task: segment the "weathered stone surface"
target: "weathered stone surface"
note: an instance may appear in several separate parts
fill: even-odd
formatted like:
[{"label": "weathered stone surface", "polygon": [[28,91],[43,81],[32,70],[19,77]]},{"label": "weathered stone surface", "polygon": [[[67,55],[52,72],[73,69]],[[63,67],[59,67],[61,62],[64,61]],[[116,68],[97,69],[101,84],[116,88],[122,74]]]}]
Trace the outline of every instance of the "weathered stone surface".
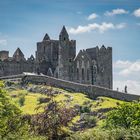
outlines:
[{"label": "weathered stone surface", "polygon": [[138,100],[140,97],[139,95],[136,95],[115,91],[111,89],[106,88],[94,85],[90,85],[77,83],[72,82],[59,79],[47,76],[30,75],[26,75],[28,76],[23,77],[23,80],[26,84],[26,82],[30,82],[38,84],[45,83],[48,85],[49,85],[65,89],[68,89],[69,91],[80,92],[85,93],[89,98],[94,99],[98,97],[103,96],[112,98],[121,100],[128,101]]},{"label": "weathered stone surface", "polygon": [[39,74],[43,74],[61,79],[69,81],[72,81],[85,84],[90,84],[105,87],[111,89],[112,89],[113,82],[112,77],[112,48],[110,47],[105,48],[104,44],[99,50],[99,47],[91,48],[85,50],[81,50],[76,57],[76,40],[70,40],[66,29],[64,25],[59,35],[59,39],[58,40],[54,40],[50,39],[49,35],[47,33],[44,37],[42,41],[37,43],[36,59],[32,55],[29,59],[25,60],[24,55],[22,52],[19,48],[14,53],[13,57],[9,57],[9,52],[7,51],[1,51],[0,54],[0,76],[14,75],[23,73],[24,72],[34,72]]},{"label": "weathered stone surface", "polygon": [[112,98],[120,100],[129,101],[138,100],[140,99],[140,95],[137,95],[125,93],[121,92],[106,88],[94,85],[90,85],[77,83],[64,80],[52,77],[46,76],[36,75],[32,75],[28,74],[28,75],[21,74],[21,75],[10,76],[4,77],[0,77],[0,81],[1,80],[11,79],[22,78],[22,84],[30,83],[41,84],[45,84],[47,85],[56,87],[66,89],[64,90],[69,89],[67,90],[77,92],[81,92],[87,95],[89,98],[94,99],[98,97],[103,96]]}]

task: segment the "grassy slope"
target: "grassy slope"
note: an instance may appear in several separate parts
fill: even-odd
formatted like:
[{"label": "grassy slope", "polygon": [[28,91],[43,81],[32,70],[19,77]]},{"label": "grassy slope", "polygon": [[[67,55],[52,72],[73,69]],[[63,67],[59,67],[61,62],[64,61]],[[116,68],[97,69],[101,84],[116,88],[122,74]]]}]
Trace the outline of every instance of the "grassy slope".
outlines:
[{"label": "grassy slope", "polygon": [[[85,104],[85,102],[92,104],[91,110],[97,110],[103,108],[109,108],[116,107],[118,103],[122,103],[124,101],[120,101],[118,100],[105,97],[99,97],[98,100],[92,100],[90,99],[85,95],[81,93],[73,93],[57,88],[53,88],[53,90],[61,92],[61,93],[56,95],[55,100],[59,102],[61,101],[64,102],[68,99],[68,95],[69,96],[71,100],[69,104],[68,105],[70,106],[79,105],[81,106]],[[11,96],[13,101],[17,103],[18,105],[18,102],[20,95],[25,95],[25,102],[24,106],[20,107],[24,114],[35,114],[36,112],[35,108],[38,107],[38,103],[37,99],[40,97],[47,97],[47,95],[44,95],[39,93],[35,93],[29,92],[26,90],[17,89],[13,89],[9,91],[9,93]],[[51,87],[45,86],[45,88],[49,88]],[[15,97],[12,96],[15,95]]]},{"label": "grassy slope", "polygon": [[[81,93],[72,93],[65,90],[59,89],[60,88],[55,88],[53,87],[52,89],[59,92],[60,93],[56,95],[55,98],[56,101],[64,103],[66,102],[66,100],[70,99],[70,102],[67,103],[68,106],[76,106],[74,105],[84,106],[86,102],[87,103],[91,105],[90,109],[93,111],[97,111],[101,109],[108,108],[112,108],[117,106],[117,104],[120,104],[124,102],[122,101],[105,97],[100,97],[96,100],[92,100],[88,98],[85,94]],[[40,93],[36,93],[28,92],[27,90],[18,88],[10,88],[8,91],[9,95],[11,96],[13,101],[18,105],[23,112],[23,114],[35,114],[39,112],[43,111],[43,108],[41,108],[38,110],[36,110],[37,107],[41,105],[38,104],[38,98],[42,97],[46,97],[48,96]],[[103,120],[98,119],[97,122],[97,126],[93,128],[89,129],[84,129],[86,130],[82,131],[83,135],[85,132],[86,134],[88,133],[90,134],[93,130],[94,129],[98,128],[98,127],[102,126],[103,122]],[[21,95],[25,95],[25,101],[24,106],[20,107],[19,104],[19,99]],[[77,116],[73,118],[72,123],[68,126],[71,126],[73,122],[74,123],[76,123],[80,118],[80,116]],[[42,88],[42,87],[47,89],[51,88],[49,86],[45,86],[41,85],[40,88]],[[69,129],[67,128],[63,128],[67,131],[69,131]],[[33,85],[29,85],[29,87],[35,86]],[[40,104],[44,106],[46,104]]]}]

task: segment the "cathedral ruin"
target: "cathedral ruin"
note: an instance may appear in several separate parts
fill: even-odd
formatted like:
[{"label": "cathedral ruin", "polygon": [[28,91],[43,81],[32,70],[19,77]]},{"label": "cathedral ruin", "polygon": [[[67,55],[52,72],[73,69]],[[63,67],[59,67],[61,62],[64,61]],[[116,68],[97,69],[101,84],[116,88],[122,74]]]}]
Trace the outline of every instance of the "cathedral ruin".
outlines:
[{"label": "cathedral ruin", "polygon": [[0,51],[0,76],[4,76],[20,74],[24,72],[33,72],[39,74],[43,73],[42,74],[69,81],[86,84],[90,84],[105,87],[111,89],[112,89],[113,82],[112,71],[112,48],[110,47],[101,46],[101,48],[97,47],[91,48],[84,50],[80,50],[78,54],[76,56],[76,40],[70,40],[66,29],[63,25],[63,27],[59,35],[59,39],[57,40],[50,39],[50,38],[48,34],[45,35],[42,41],[37,43],[37,45],[36,56],[31,55],[31,57],[26,60],[22,51],[18,48],[15,52],[12,57],[9,57],[9,52],[7,51]]}]

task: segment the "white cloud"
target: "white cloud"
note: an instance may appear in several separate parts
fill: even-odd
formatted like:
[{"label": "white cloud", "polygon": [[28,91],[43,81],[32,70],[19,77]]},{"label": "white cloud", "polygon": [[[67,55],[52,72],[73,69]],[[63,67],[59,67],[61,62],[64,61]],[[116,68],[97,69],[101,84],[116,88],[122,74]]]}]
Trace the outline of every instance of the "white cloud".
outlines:
[{"label": "white cloud", "polygon": [[118,29],[122,29],[126,27],[126,23],[119,23],[121,24],[117,24],[116,27]]},{"label": "white cloud", "polygon": [[89,15],[87,19],[90,20],[95,19],[99,16],[95,13],[93,13]]},{"label": "white cloud", "polygon": [[135,62],[127,61],[117,60],[119,61],[114,62],[114,64],[113,65],[115,70],[119,70],[118,74],[122,76],[126,76],[125,77],[133,75],[137,75],[137,79],[139,77],[140,79],[140,73],[139,75],[140,71],[140,60],[136,60]]},{"label": "white cloud", "polygon": [[140,26],[140,23],[136,23],[136,25]]},{"label": "white cloud", "polygon": [[128,93],[135,94],[136,94],[140,95],[140,81],[130,80],[117,80],[119,81],[114,81],[114,89],[115,91],[118,87],[119,91],[123,91],[124,93],[124,88],[126,84]]},{"label": "white cloud", "polygon": [[110,11],[106,11],[105,14],[107,16],[111,16],[124,14],[128,14],[130,12],[123,9],[118,9],[120,8],[116,9],[113,9],[113,10],[109,12]]},{"label": "white cloud", "polygon": [[119,60],[115,62],[114,63],[113,65],[116,70],[116,68],[120,69],[127,68],[130,64],[131,66],[131,62],[129,61],[125,61]]},{"label": "white cloud", "polygon": [[114,62],[113,66],[114,70],[114,75],[113,73],[114,79],[114,88],[116,91],[117,87],[121,90],[120,91],[124,90],[124,86],[126,85],[128,86],[128,90],[130,93],[139,94],[140,96],[140,60],[132,61],[127,61],[129,60],[125,61],[119,60],[115,62]]},{"label": "white cloud", "polygon": [[83,26],[80,25],[76,28],[72,28],[72,27],[68,29],[69,33],[74,34],[78,34],[83,33],[90,32],[94,30],[97,30],[101,33],[103,33],[108,30],[113,29],[121,29],[126,27],[126,23],[124,23],[116,24],[103,22],[102,24],[94,23]]},{"label": "white cloud", "polygon": [[138,74],[139,78],[140,76],[140,61],[135,61],[137,62],[130,63],[129,66],[124,69],[123,69],[118,73],[123,76],[128,76],[134,74]]},{"label": "white cloud", "polygon": [[138,9],[136,9],[133,13],[134,16],[139,17],[140,17],[140,8]]},{"label": "white cloud", "polygon": [[0,45],[6,46],[7,44],[7,40],[3,39],[0,39]]}]

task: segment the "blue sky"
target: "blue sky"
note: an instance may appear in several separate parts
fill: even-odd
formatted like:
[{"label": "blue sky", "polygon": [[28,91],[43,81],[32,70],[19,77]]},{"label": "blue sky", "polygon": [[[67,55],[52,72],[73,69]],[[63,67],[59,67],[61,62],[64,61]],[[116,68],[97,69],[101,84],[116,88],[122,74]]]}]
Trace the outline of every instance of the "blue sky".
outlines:
[{"label": "blue sky", "polygon": [[[0,3],[0,50],[9,50],[11,56],[18,46],[24,53],[27,58],[32,54],[35,54],[36,47],[36,43],[42,40],[46,32],[50,35],[51,38],[57,39],[60,31],[63,25],[66,26],[70,34],[70,39],[77,39],[77,53],[80,49],[84,49],[97,46],[97,45],[101,46],[102,44],[113,47],[114,78],[115,88],[126,84],[132,86],[132,81],[136,87],[130,87],[130,92],[133,88],[140,90],[140,75],[139,75],[140,70],[140,66],[139,62],[140,58],[140,6],[140,0],[21,0],[1,0]],[[134,72],[139,74],[137,75],[131,75],[135,73]],[[130,71],[125,73],[125,69]]]}]

